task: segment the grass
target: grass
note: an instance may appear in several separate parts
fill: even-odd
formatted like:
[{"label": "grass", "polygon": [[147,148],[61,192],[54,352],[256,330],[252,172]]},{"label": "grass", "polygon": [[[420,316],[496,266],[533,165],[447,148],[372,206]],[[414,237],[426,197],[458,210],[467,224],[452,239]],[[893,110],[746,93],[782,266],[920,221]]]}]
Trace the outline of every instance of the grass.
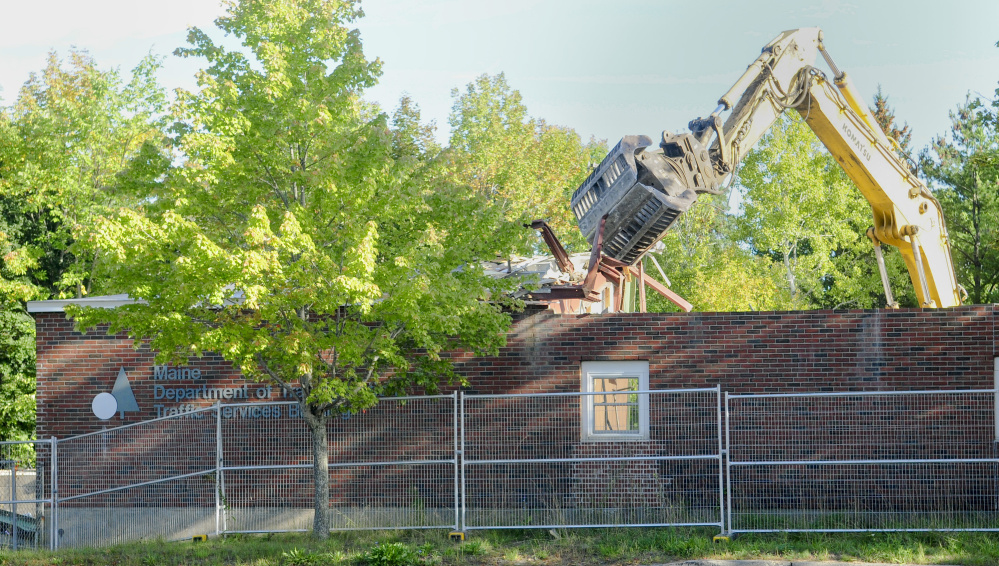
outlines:
[{"label": "grass", "polygon": [[712,543],[713,529],[637,529],[624,528],[560,531],[557,538],[542,530],[503,530],[471,532],[464,543],[456,544],[447,539],[446,533],[437,531],[393,531],[336,533],[323,543],[304,535],[233,536],[206,542],[155,542],[130,544],[103,549],[70,549],[53,552],[0,552],[0,564],[14,566],[72,565],[115,566],[198,566],[202,565],[303,566],[335,564],[383,566],[432,565],[561,565],[648,564],[696,558],[822,560],[924,564],[990,565],[999,563],[999,533],[874,533],[852,534],[795,533],[742,535],[728,542]]}]

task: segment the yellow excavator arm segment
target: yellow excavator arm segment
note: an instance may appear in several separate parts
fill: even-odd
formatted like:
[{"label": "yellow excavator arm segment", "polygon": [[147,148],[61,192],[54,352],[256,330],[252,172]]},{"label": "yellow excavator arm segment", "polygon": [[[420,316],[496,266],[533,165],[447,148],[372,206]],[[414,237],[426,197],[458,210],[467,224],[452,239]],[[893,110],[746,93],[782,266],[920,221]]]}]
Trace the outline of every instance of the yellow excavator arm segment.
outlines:
[{"label": "yellow excavator arm segment", "polygon": [[[958,285],[941,206],[894,149],[898,146],[886,136],[844,72],[840,71],[822,44],[822,32],[817,27],[785,31],[764,47],[761,54],[720,100],[710,116],[690,121],[690,133],[664,133],[657,149],[649,149],[653,140],[644,136],[627,136],[618,143],[573,195],[571,205],[584,236],[593,243],[597,237],[597,226],[604,226],[604,255],[629,265],[637,263],[667,232],[675,220],[705,192],[717,194],[748,150],[759,141],[783,112],[792,108],[800,114],[870,203],[874,220],[868,233],[874,245],[890,308],[894,305],[880,249],[881,242],[897,247],[905,261],[920,304],[925,307],[945,307],[961,305],[964,290]],[[832,82],[814,64],[820,53],[834,73]],[[723,122],[720,113],[731,111]]]}]

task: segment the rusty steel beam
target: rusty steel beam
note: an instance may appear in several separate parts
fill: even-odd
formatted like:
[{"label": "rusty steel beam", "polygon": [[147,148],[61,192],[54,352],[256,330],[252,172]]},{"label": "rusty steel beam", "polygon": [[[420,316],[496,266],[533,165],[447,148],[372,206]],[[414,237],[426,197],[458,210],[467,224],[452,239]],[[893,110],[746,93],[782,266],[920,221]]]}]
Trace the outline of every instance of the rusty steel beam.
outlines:
[{"label": "rusty steel beam", "polygon": [[661,283],[652,278],[648,274],[642,273],[643,281],[650,287],[668,300],[686,312],[691,312],[693,305]]},{"label": "rusty steel beam", "polygon": [[[614,283],[616,288],[614,299],[615,310],[619,312],[623,302],[625,272],[638,278],[640,283],[640,312],[647,312],[647,306],[645,290],[646,285],[686,312],[692,311],[692,305],[682,297],[652,278],[645,272],[642,264],[637,268],[615,259],[602,255],[603,238],[606,221],[606,216],[599,221],[595,242],[591,251],[587,273],[581,285],[565,285],[549,287],[549,292],[541,293],[527,293],[528,297],[535,300],[550,301],[572,299],[580,299],[586,302],[598,302],[602,295],[595,289],[600,289],[608,282]],[[526,226],[540,231],[544,240],[551,251],[559,267],[563,272],[570,273],[574,269],[565,250],[545,220],[536,220]]]},{"label": "rusty steel beam", "polygon": [[603,234],[606,220],[606,216],[600,219],[598,226],[595,241],[591,252],[587,274],[583,282],[583,291],[588,298],[594,291],[601,262],[601,254],[603,239]]},{"label": "rusty steel beam", "polygon": [[553,255],[560,270],[565,273],[572,273],[574,268],[569,258],[568,254],[546,221],[541,219],[532,221],[530,224],[524,226],[540,231],[543,239]]}]

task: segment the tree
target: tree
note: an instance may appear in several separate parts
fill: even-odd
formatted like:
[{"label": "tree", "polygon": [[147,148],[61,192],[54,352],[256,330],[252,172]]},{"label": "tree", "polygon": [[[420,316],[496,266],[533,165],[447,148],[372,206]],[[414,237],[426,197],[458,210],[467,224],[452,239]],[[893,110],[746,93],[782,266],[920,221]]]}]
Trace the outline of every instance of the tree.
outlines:
[{"label": "tree", "polygon": [[91,268],[97,258],[74,250],[72,232],[75,225],[89,223],[96,215],[110,207],[136,201],[137,196],[129,192],[127,167],[132,157],[163,141],[156,119],[164,108],[164,96],[153,77],[160,63],[153,57],[144,58],[125,84],[117,70],[102,71],[84,51],[72,51],[67,66],[52,52],[45,68],[25,82],[13,106],[0,109],[0,344],[0,436],[6,439],[26,439],[34,432],[34,388],[35,366],[34,324],[25,309],[25,301],[58,296],[85,294],[92,285]]},{"label": "tree", "polygon": [[156,205],[139,210],[123,209],[81,234],[89,250],[108,258],[101,269],[116,291],[129,293],[138,302],[115,310],[68,309],[81,328],[109,322],[111,332],[127,330],[138,344],[146,339],[161,360],[179,363],[212,350],[233,363],[247,378],[270,382],[298,402],[312,438],[315,492],[314,536],[326,538],[330,526],[327,421],[336,414],[370,407],[381,396],[413,387],[432,393],[441,381],[462,381],[442,352],[460,349],[476,353],[497,351],[510,322],[500,303],[511,283],[487,278],[476,262],[508,247],[522,227],[505,224],[501,208],[472,187],[450,180],[445,161],[432,153],[432,144],[414,106],[405,99],[393,118],[373,111],[359,97],[379,76],[380,62],[366,59],[358,32],[347,27],[362,14],[353,0],[274,0],[231,3],[216,24],[227,34],[240,39],[246,51],[230,51],[196,28],[180,55],[204,57],[208,66],[199,76],[200,91],[182,93],[177,108],[180,160],[165,176]]},{"label": "tree", "polygon": [[970,98],[950,114],[952,126],[949,137],[939,135],[921,155],[923,169],[944,209],[959,281],[968,283],[969,299],[976,304],[996,302],[999,298],[999,196],[999,125],[996,110],[999,106],[999,90],[995,99],[992,103],[994,109],[990,109],[985,100]]},{"label": "tree", "polygon": [[27,440],[33,438],[35,421],[35,332],[33,319],[23,311],[11,309],[0,309],[0,440]]},{"label": "tree", "polygon": [[55,53],[50,53],[46,68],[39,74],[32,74],[21,90],[14,106],[4,113],[1,128],[7,141],[0,150],[0,231],[7,237],[0,245],[8,247],[0,264],[0,289],[10,301],[53,296],[83,296],[93,283],[90,274],[97,257],[82,256],[72,249],[72,230],[116,206],[131,204],[144,196],[130,193],[132,176],[126,173],[132,158],[144,152],[158,152],[165,140],[158,120],[165,108],[165,94],[154,79],[161,62],[149,55],[134,70],[126,84],[117,70],[102,71],[84,51],[72,51],[67,69]]},{"label": "tree", "polygon": [[[723,207],[728,202],[724,196],[701,195],[696,206],[679,217],[663,241],[665,251],[654,254],[669,279],[672,289],[689,301],[697,311],[733,311],[766,310],[793,308],[795,304],[782,284],[781,273],[765,258],[754,255],[739,245],[734,232],[734,220]],[[672,304],[655,294],[649,294],[649,311],[677,310]],[[645,264],[646,272],[659,279],[658,270],[650,261]]]},{"label": "tree", "polygon": [[[843,251],[871,248],[860,228],[869,224],[869,210],[839,166],[825,150],[800,118],[785,114],[752,151],[748,153],[741,166],[739,183],[743,191],[741,214],[736,217],[737,234],[742,242],[755,252],[781,265],[788,291],[795,302],[800,305],[835,306],[852,302],[860,306],[868,306],[871,292],[864,286],[850,285],[852,273],[837,259],[848,255]],[[837,305],[828,305],[825,298],[829,292],[838,289]]]},{"label": "tree", "polygon": [[[584,145],[577,133],[569,128],[551,125],[542,120],[530,117],[519,92],[509,87],[504,74],[493,76],[483,75],[467,85],[464,91],[452,90],[454,102],[449,120],[451,131],[448,154],[453,175],[504,208],[508,222],[519,224],[542,218],[547,220],[569,251],[588,251],[589,245],[581,235],[569,207],[572,194],[589,172],[591,162],[598,162],[607,152],[606,144],[593,140]],[[521,252],[540,252],[529,232],[524,231]]]},{"label": "tree", "polygon": [[895,110],[888,103],[888,97],[884,94],[880,85],[874,97],[874,105],[870,109],[881,128],[886,135],[897,142],[900,150],[904,156],[908,156],[910,152],[911,135],[912,135],[910,127],[907,122],[903,123],[900,128],[896,121]]}]

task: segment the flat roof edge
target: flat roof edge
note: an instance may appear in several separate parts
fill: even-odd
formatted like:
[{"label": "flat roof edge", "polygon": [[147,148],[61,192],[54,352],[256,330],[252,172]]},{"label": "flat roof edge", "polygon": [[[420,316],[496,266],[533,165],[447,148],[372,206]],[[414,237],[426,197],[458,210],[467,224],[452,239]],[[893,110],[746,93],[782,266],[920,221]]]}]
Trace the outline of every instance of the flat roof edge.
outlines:
[{"label": "flat roof edge", "polygon": [[130,298],[126,295],[112,295],[110,296],[101,296],[71,299],[32,301],[27,302],[27,309],[28,313],[43,313],[64,312],[67,305],[73,304],[87,307],[102,308],[114,308],[130,304],[134,304],[139,301]]}]

